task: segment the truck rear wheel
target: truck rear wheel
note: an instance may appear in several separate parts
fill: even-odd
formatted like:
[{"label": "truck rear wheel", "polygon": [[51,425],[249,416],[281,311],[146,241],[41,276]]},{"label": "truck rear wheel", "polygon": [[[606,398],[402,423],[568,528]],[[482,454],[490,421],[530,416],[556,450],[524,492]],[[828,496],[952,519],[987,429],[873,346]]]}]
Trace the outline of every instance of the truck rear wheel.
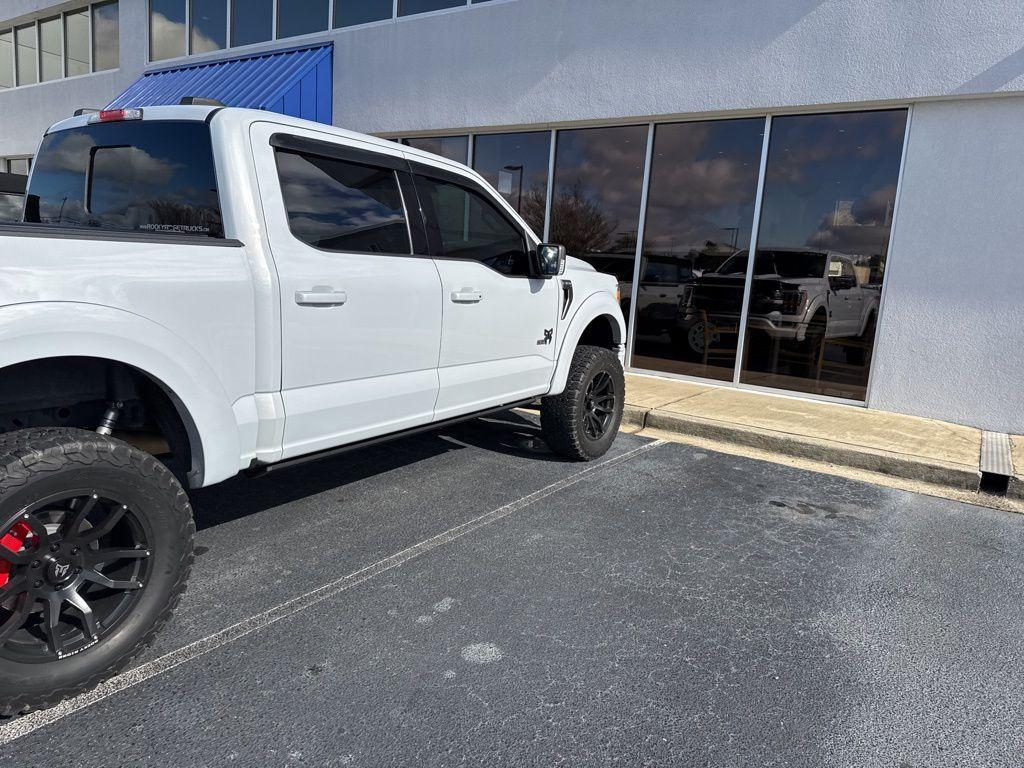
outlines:
[{"label": "truck rear wheel", "polygon": [[0,715],[12,715],[48,706],[88,689],[122,669],[155,635],[182,596],[191,565],[194,528],[188,496],[170,471],[155,458],[113,438],[78,429],[40,428],[0,435]]},{"label": "truck rear wheel", "polygon": [[567,458],[579,461],[589,461],[604,455],[615,439],[622,417],[625,387],[622,367],[616,355],[610,350],[600,347],[581,345],[575,350],[565,390],[561,394],[543,398],[541,408],[541,422],[543,437],[553,451]]}]

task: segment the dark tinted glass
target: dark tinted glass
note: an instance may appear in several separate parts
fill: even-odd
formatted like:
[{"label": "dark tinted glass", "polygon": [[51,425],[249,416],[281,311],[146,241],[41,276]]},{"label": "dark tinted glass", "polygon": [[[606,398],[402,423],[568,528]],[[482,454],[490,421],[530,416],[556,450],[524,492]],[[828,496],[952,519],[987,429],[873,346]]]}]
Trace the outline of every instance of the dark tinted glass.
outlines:
[{"label": "dark tinted glass", "polygon": [[393,0],[335,0],[334,25],[337,28],[377,21],[391,18],[393,11]]},{"label": "dark tinted glass", "polygon": [[186,6],[185,0],[150,0],[150,59],[156,61],[185,55],[186,32],[185,28]]},{"label": "dark tinted glass", "polygon": [[404,210],[395,171],[350,163],[335,159],[278,151],[276,155],[279,175],[290,228],[295,237],[313,246],[333,251],[407,254],[411,252]]},{"label": "dark tinted glass", "polygon": [[273,0],[231,0],[231,46],[240,46],[262,42],[270,40],[272,35],[273,13]]},{"label": "dark tinted glass", "polygon": [[208,125],[197,122],[153,122],[106,123],[52,133],[44,138],[33,168],[26,210],[26,220],[43,224],[224,237]]},{"label": "dark tinted glass", "polygon": [[477,135],[474,140],[474,167],[524,218],[538,237],[543,237],[544,227],[551,133],[547,131],[536,132],[487,135]]},{"label": "dark tinted glass", "polygon": [[528,261],[523,233],[490,202],[480,193],[452,183],[417,177],[417,188],[425,216],[433,254],[438,256],[476,260],[506,275],[523,276],[528,275]]},{"label": "dark tinted glass", "polygon": [[[733,377],[746,262],[745,256],[734,256],[749,245],[763,141],[764,118],[658,125],[655,134],[639,285],[637,290],[632,364],[636,367],[731,381]],[[722,272],[717,271],[725,263],[731,265]]]},{"label": "dark tinted glass", "polygon": [[426,12],[447,8],[466,5],[465,0],[399,0],[399,16],[402,16]]},{"label": "dark tinted glass", "polygon": [[747,348],[741,380],[748,383],[859,400],[865,397],[889,239],[906,122],[905,110],[779,117],[773,120],[747,326]]},{"label": "dark tinted glass", "polygon": [[624,126],[618,127],[559,131],[557,135],[555,170],[549,241],[564,245],[569,255],[585,259],[600,271],[617,275],[624,307],[628,307],[635,256],[646,148],[647,126]]},{"label": "dark tinted glass", "polygon": [[192,53],[200,53],[223,49],[226,45],[227,35],[227,4],[225,0],[191,0],[191,19],[190,44]]},{"label": "dark tinted glass", "polygon": [[287,2],[279,2],[277,38],[285,38],[322,31],[328,29],[329,9],[329,0],[287,0]]},{"label": "dark tinted glass", "polygon": [[449,136],[423,137],[404,139],[402,143],[411,147],[438,155],[457,162],[466,163],[468,156],[468,136],[463,135]]}]

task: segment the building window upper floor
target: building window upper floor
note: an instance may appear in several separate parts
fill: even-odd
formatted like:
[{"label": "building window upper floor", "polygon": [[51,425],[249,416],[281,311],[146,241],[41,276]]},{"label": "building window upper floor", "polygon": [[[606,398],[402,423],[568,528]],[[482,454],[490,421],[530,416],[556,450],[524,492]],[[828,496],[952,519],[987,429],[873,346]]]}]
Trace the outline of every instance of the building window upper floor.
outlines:
[{"label": "building window upper floor", "polygon": [[20,23],[0,24],[0,89],[24,86],[113,69],[119,67],[119,8],[117,0],[108,0],[91,4]]},{"label": "building window upper floor", "polygon": [[153,62],[230,48],[286,39],[364,24],[387,21],[401,17],[465,7],[494,0],[149,0],[149,59]]}]

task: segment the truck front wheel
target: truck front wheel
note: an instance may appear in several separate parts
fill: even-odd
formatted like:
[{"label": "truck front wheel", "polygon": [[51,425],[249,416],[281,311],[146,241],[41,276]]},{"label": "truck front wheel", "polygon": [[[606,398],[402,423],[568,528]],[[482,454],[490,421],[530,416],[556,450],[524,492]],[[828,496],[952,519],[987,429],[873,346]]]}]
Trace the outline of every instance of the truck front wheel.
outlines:
[{"label": "truck front wheel", "polygon": [[192,560],[193,520],[187,495],[171,472],[156,459],[119,440],[79,429],[39,428],[0,435],[0,714],[8,716],[47,706],[92,687],[121,669],[152,639],[182,596]]},{"label": "truck front wheel", "polygon": [[565,390],[561,394],[543,398],[541,408],[541,422],[543,437],[553,451],[567,458],[579,461],[589,461],[604,455],[614,440],[622,417],[625,390],[623,370],[617,356],[610,350],[600,347],[581,345],[575,350]]}]

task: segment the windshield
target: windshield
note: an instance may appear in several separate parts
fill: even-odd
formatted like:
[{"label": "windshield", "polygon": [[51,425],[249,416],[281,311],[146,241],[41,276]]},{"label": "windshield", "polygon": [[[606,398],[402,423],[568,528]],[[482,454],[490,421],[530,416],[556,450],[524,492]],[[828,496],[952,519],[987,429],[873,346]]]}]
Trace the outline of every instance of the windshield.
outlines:
[{"label": "windshield", "polygon": [[[755,268],[756,275],[777,275],[783,278],[820,278],[824,276],[827,254],[818,252],[781,250],[775,251],[765,251],[759,250],[756,257]],[[745,274],[748,260],[747,252],[740,252],[729,259],[717,270],[718,274],[726,275]]]},{"label": "windshield", "polygon": [[42,142],[29,183],[24,218],[29,223],[123,231],[159,232],[210,237],[224,237],[208,124],[194,121],[124,121],[97,124],[51,133]]}]

